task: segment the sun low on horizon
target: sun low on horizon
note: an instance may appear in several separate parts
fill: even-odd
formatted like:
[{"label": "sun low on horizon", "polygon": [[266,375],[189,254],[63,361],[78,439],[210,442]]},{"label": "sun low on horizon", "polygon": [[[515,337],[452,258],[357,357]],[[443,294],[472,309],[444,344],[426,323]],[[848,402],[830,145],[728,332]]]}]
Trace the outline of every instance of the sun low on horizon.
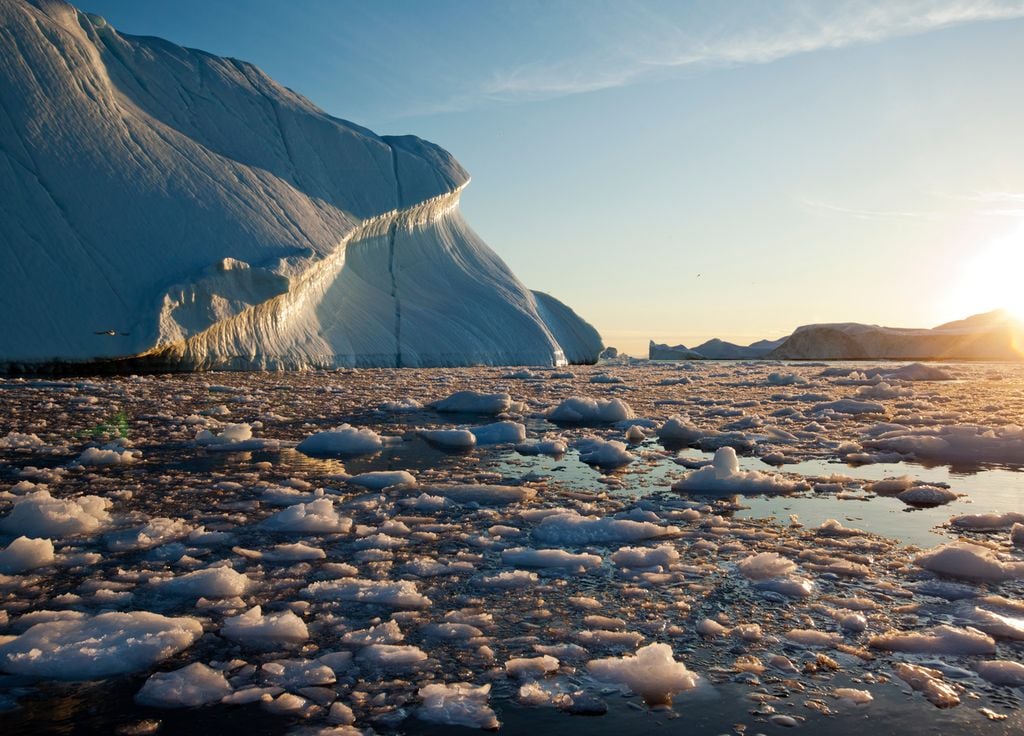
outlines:
[{"label": "sun low on horizon", "polygon": [[999,309],[1017,320],[1024,321],[1024,222],[1021,222],[963,255],[962,259],[957,268],[958,274],[954,285],[950,292],[939,300],[941,311],[958,319]]}]

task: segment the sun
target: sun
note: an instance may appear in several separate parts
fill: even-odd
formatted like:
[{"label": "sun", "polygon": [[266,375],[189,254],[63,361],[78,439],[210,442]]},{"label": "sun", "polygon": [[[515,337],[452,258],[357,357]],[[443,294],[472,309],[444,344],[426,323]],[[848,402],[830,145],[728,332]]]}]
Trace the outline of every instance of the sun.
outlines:
[{"label": "sun", "polygon": [[951,308],[960,318],[997,309],[1002,309],[1018,320],[1024,320],[1024,222],[1020,222],[1013,230],[994,239],[970,255],[963,265],[958,285],[951,294]]}]

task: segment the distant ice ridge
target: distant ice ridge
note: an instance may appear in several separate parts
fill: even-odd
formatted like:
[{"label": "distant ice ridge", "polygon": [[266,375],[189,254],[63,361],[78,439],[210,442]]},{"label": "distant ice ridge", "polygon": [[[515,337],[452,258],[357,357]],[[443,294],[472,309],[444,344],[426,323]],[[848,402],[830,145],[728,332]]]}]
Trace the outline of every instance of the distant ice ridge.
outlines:
[{"label": "distant ice ridge", "polygon": [[386,137],[330,116],[249,64],[179,47],[158,39],[128,36],[58,0],[22,0],[0,4],[3,52],[0,67],[0,105],[6,113],[0,132],[0,202],[0,258],[12,267],[0,271],[0,288],[14,308],[0,329],[0,368],[68,362],[126,360],[126,367],[260,369],[350,366],[424,366],[595,362],[602,346],[598,332],[555,298],[528,290],[462,219],[457,204],[469,176],[445,150],[412,136]]},{"label": "distant ice ridge", "polygon": [[1020,344],[1024,331],[1024,324],[1005,311],[997,310],[941,325],[932,329],[896,328],[856,323],[816,324],[801,326],[767,357],[781,359],[844,360],[879,359],[914,360],[1021,360]]}]

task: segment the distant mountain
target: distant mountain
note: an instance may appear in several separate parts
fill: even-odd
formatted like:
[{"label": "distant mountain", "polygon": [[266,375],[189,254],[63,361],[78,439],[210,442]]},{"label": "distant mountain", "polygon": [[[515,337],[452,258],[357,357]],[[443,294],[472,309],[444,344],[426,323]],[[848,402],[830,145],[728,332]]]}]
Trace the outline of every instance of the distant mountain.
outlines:
[{"label": "distant mountain", "polygon": [[788,338],[782,338],[775,340],[761,340],[746,346],[742,346],[715,338],[691,349],[683,345],[671,346],[650,341],[649,348],[649,360],[748,360],[763,358],[784,342]]},{"label": "distant mountain", "polygon": [[801,326],[786,340],[768,355],[774,359],[843,360],[891,359],[896,360],[1021,360],[1024,343],[1024,323],[1001,309],[937,326],[931,329],[888,327],[855,323],[818,324]]},{"label": "distant mountain", "polygon": [[160,39],[119,33],[104,20],[58,0],[0,0],[0,355],[0,371],[99,361],[132,369],[275,368],[595,362],[602,346],[598,332],[555,298],[528,290],[461,217],[458,199],[470,176],[446,150],[414,136],[383,136],[327,113],[248,63],[178,46]]}]

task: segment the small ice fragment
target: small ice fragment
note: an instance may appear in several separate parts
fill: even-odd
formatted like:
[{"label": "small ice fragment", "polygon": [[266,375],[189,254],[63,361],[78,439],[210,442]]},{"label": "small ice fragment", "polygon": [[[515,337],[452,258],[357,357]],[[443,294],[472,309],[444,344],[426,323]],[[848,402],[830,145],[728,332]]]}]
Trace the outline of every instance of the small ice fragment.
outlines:
[{"label": "small ice fragment", "polygon": [[135,701],[141,705],[162,708],[180,708],[201,706],[217,702],[231,693],[232,689],[222,673],[197,661],[180,669],[169,672],[158,672],[150,676],[135,697]]}]

